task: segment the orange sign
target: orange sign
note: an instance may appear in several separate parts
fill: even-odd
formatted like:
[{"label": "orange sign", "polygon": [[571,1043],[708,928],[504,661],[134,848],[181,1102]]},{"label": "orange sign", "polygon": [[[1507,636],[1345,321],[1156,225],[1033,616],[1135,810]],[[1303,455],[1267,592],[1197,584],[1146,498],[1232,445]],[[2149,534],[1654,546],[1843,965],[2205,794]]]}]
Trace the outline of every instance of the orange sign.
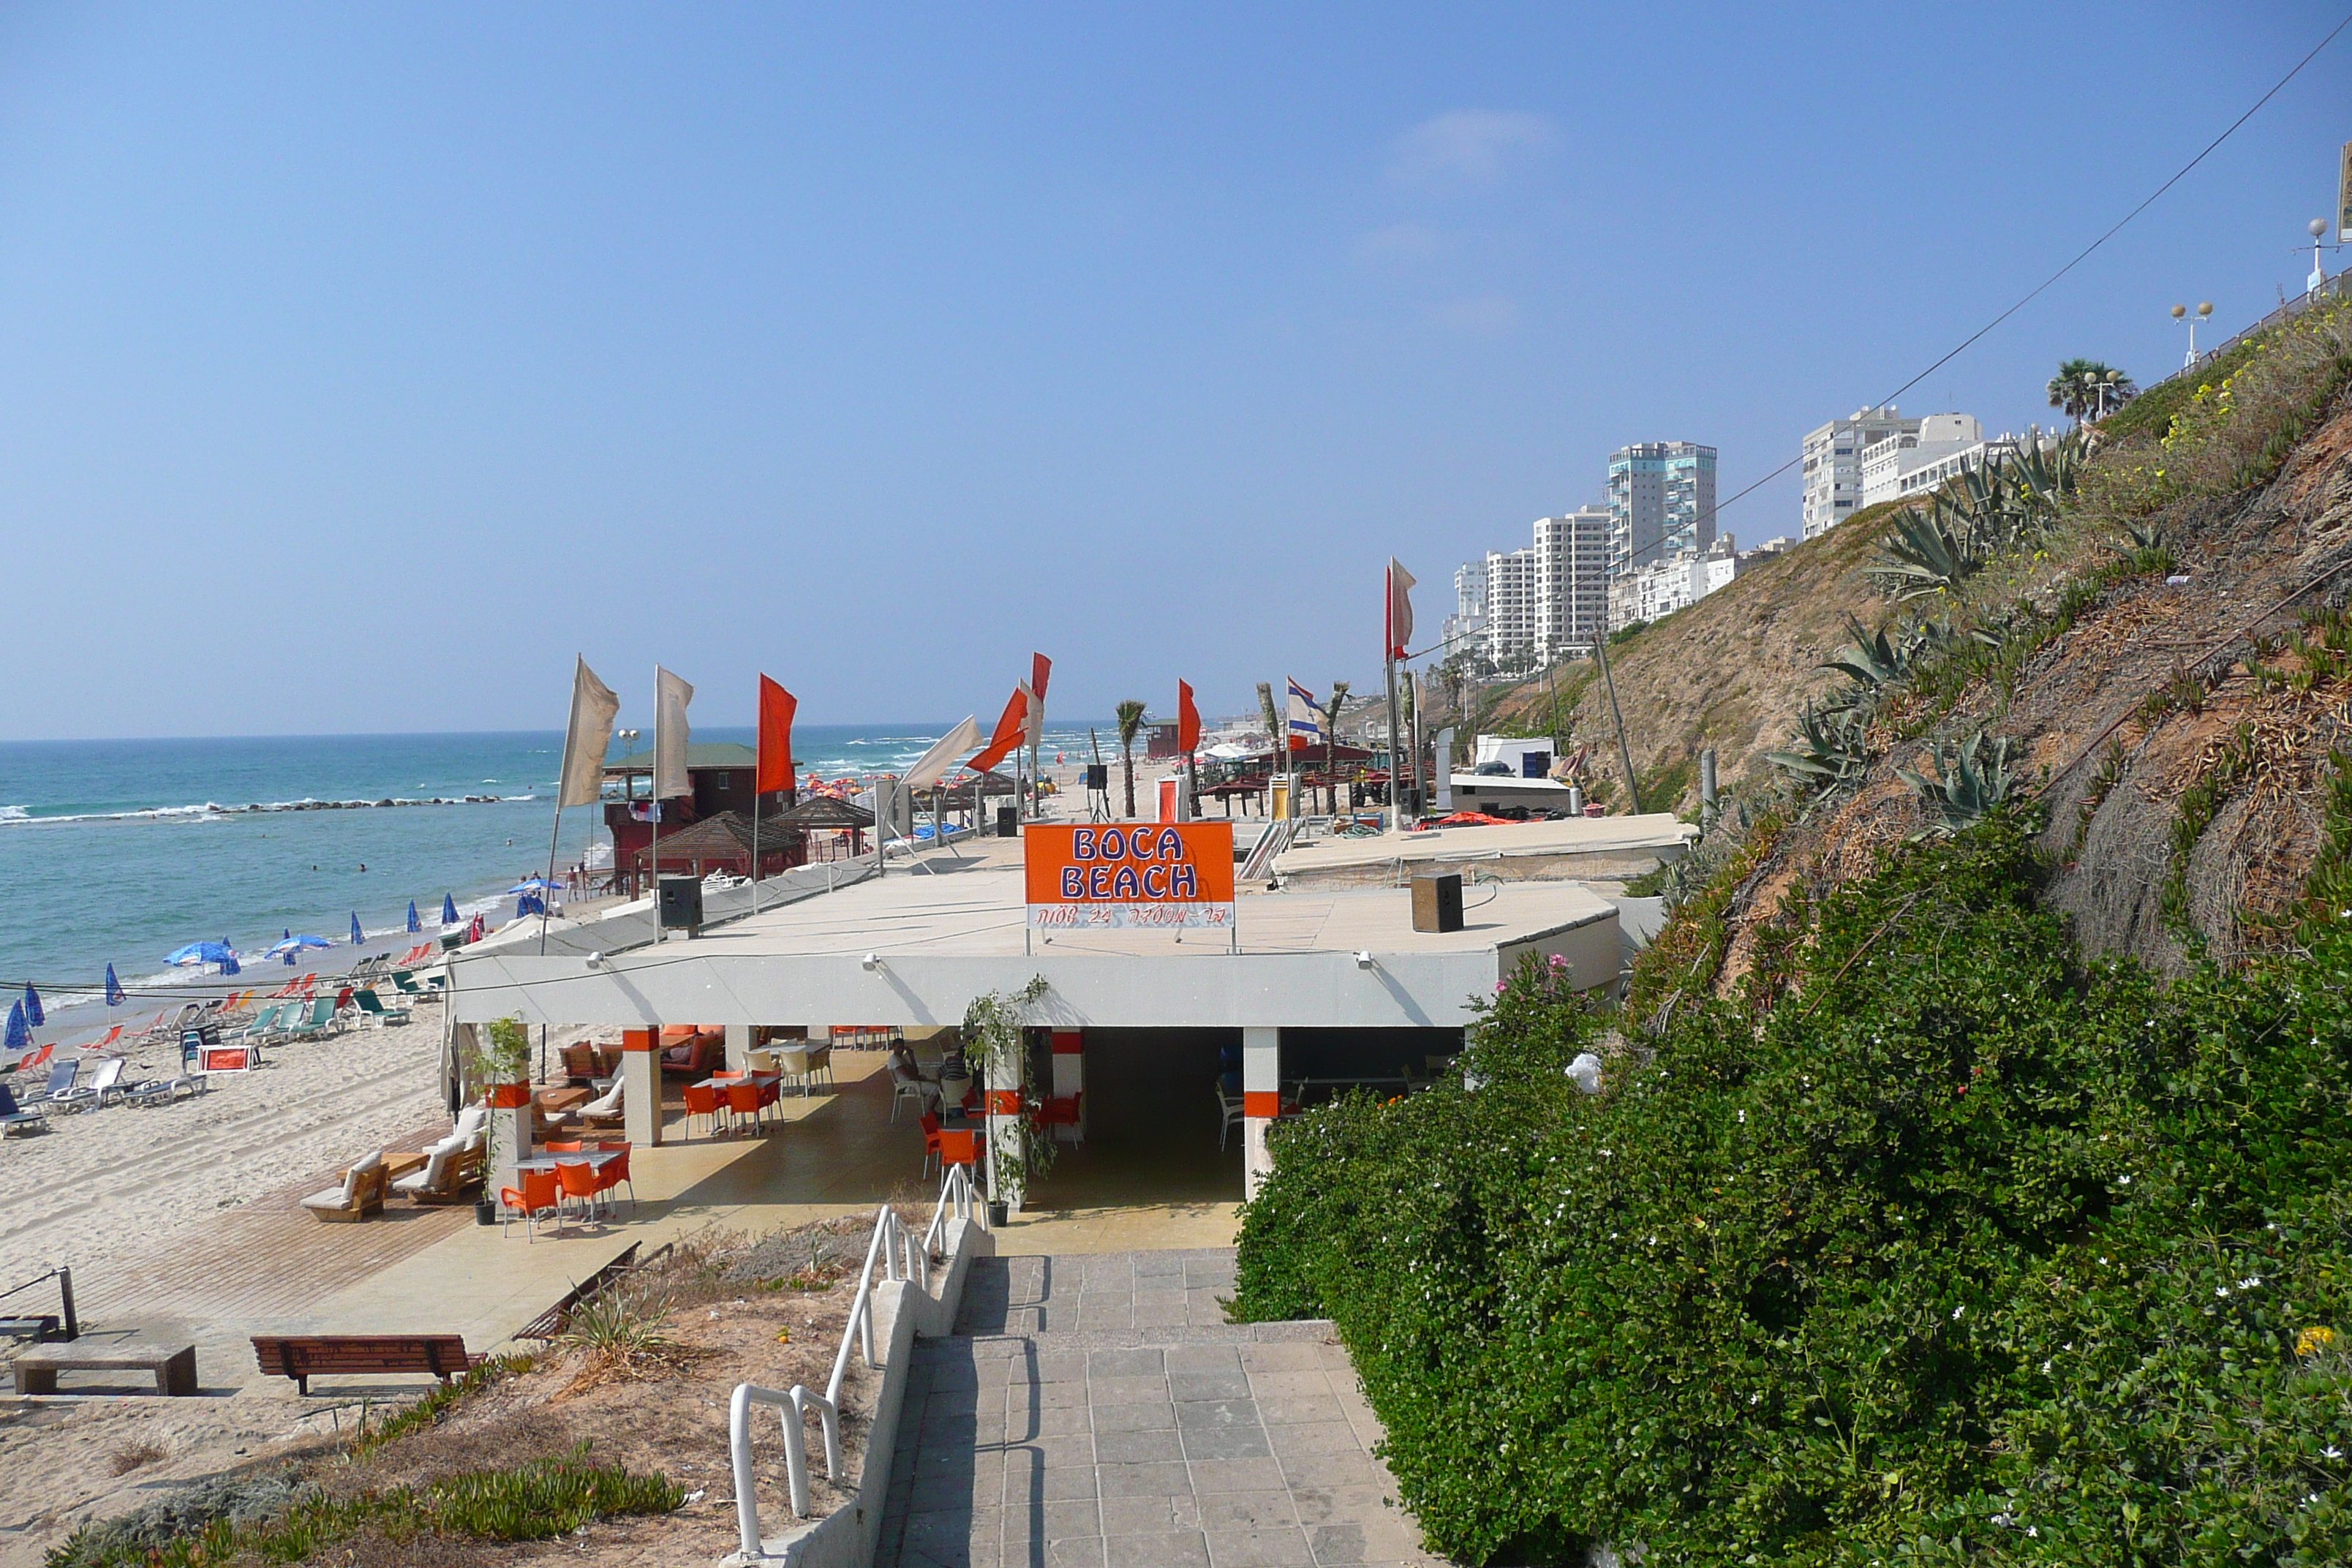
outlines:
[{"label": "orange sign", "polygon": [[1027,923],[1033,929],[1230,927],[1234,920],[1234,868],[1230,822],[1177,824],[1030,825],[1024,829]]}]

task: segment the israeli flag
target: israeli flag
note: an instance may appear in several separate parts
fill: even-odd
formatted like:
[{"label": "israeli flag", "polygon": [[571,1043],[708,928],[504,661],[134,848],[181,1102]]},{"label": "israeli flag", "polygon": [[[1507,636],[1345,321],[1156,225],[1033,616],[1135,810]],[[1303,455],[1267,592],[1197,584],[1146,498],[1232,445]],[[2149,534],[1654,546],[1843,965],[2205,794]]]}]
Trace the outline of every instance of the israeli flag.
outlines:
[{"label": "israeli flag", "polygon": [[1312,695],[1296,679],[1287,679],[1286,726],[1290,749],[1295,750],[1321,743],[1324,740],[1320,712]]}]

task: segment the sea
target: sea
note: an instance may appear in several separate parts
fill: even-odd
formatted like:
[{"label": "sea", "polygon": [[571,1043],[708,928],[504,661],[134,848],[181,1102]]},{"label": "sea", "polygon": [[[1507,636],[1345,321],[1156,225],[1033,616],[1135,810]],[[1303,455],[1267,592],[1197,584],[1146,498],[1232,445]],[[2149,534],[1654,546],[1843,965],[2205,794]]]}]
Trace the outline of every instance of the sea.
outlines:
[{"label": "sea", "polygon": [[[547,868],[562,733],[529,732],[0,742],[0,987],[37,983],[46,1002],[68,1002],[100,990],[109,963],[133,990],[169,987],[197,976],[166,965],[165,955],[191,942],[226,941],[250,965],[289,931],[347,946],[353,918],[369,937],[404,931],[412,900],[427,933],[437,932],[445,897],[466,917],[487,911],[493,926],[514,912],[513,885]],[[796,773],[835,779],[902,771],[950,726],[908,723],[876,726],[796,726],[793,739]],[[555,864],[610,862],[601,807],[564,812]],[[1044,752],[1085,752],[1089,725],[1048,723]],[[754,742],[752,730],[697,729],[694,741]],[[332,948],[315,955],[320,967],[335,963]]]}]

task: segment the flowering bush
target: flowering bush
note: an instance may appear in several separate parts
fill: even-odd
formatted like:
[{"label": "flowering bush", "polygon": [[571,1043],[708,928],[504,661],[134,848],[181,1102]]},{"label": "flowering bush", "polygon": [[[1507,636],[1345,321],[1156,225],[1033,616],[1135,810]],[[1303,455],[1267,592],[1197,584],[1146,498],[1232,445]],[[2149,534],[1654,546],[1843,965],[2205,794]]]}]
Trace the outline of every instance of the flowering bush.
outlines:
[{"label": "flowering bush", "polygon": [[1612,1051],[1602,1093],[1583,1095],[1560,1069],[1607,1026],[1537,967],[1522,967],[1469,1034],[1466,1080],[1388,1105],[1360,1095],[1308,1116],[1281,1138],[1273,1177],[1244,1212],[1238,1304],[1253,1317],[1332,1316],[1389,1433],[1388,1458],[1433,1547],[1468,1561],[1567,1561],[1601,1541],[1685,1563],[2352,1562],[2352,1361],[2340,1336],[2352,1321],[2352,934],[2317,930],[2306,955],[2236,976],[2207,972],[2164,990],[2136,967],[2078,963],[2060,921],[2035,907],[2027,822],[2006,811],[1948,841],[1902,846],[1874,877],[1798,909],[1802,938],[1768,950],[1743,998],[1679,1005],[1658,1037]]}]

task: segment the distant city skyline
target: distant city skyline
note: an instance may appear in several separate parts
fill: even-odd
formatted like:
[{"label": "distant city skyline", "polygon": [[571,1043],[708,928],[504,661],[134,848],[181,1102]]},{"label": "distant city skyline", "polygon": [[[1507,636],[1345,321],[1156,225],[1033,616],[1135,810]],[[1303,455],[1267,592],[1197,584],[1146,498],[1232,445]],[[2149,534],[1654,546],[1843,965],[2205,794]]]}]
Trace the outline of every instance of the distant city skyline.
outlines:
[{"label": "distant city skyline", "polygon": [[[0,234],[0,524],[10,545],[4,739],[545,729],[560,725],[576,651],[641,710],[656,660],[697,683],[698,722],[746,724],[760,669],[794,689],[809,723],[862,723],[887,712],[992,713],[1037,647],[1055,658],[1054,710],[1091,714],[1192,681],[1205,710],[1247,712],[1257,680],[1367,680],[1379,665],[1381,568],[1394,554],[1416,574],[1425,630],[1446,617],[1454,568],[1604,496],[1609,455],[1630,443],[1688,439],[1717,449],[1717,529],[1755,542],[1801,531],[1798,472],[1735,500],[1827,420],[1882,402],[2141,200],[2246,109],[2339,18],[2309,4],[2237,11],[2114,0],[2067,13],[2000,4],[1967,16],[1834,5],[1793,16],[1672,5],[1634,13],[1539,7],[856,12],[19,5],[0,16],[0,165],[11,216]],[[2095,357],[2148,383],[2179,365],[2187,335],[2168,308],[2210,299],[2221,336],[2302,288],[2311,219],[2332,211],[2352,46],[2342,38],[2081,269],[1899,399],[1908,416],[1965,410],[1990,434],[2058,421],[2040,390],[2063,358]],[[1910,199],[1821,223],[1828,170],[1852,170],[1859,130]],[[1672,79],[1608,68],[1676,39]]]}]

